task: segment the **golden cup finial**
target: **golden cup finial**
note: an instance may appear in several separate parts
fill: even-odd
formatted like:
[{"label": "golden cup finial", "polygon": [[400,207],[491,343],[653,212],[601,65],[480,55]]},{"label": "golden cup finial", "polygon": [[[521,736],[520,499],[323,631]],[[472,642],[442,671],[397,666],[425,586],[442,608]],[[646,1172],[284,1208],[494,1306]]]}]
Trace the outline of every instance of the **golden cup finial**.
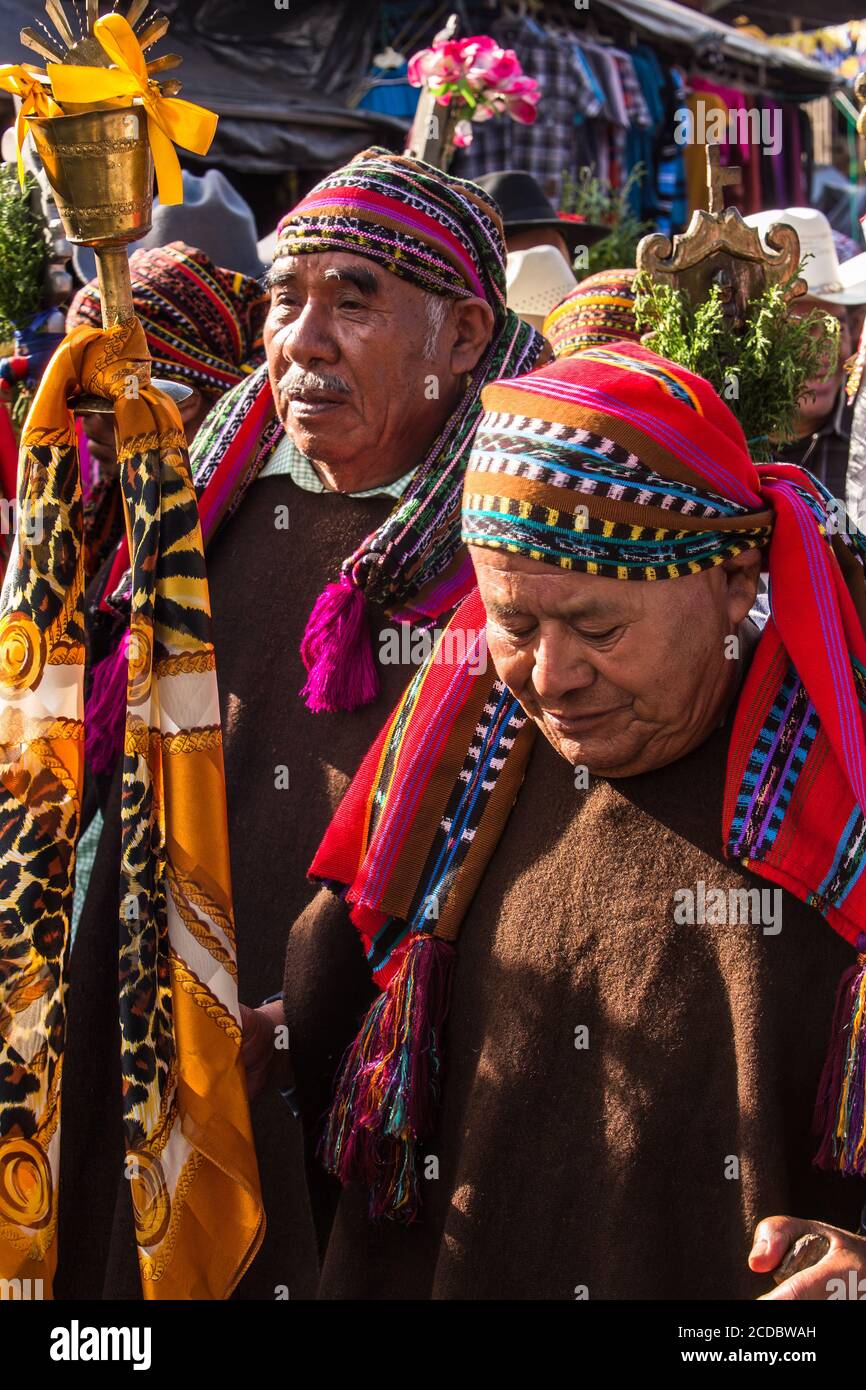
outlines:
[{"label": "golden cup finial", "polygon": [[[158,11],[145,18],[149,0],[132,0],[124,17],[114,10],[100,22],[99,0],[87,0],[84,23],[77,8],[70,19],[60,0],[46,0],[45,9],[55,33],[41,21],[21,31],[21,41],[52,64],[45,75],[64,114],[28,117],[28,125],[53,192],[67,238],[74,245],[92,247],[96,256],[103,324],[107,328],[134,318],[131,280],[125,247],[151,230],[155,150],[160,158],[157,167],[162,199],[177,202],[183,197],[174,140],[204,154],[211,140],[216,117],[186,102],[174,102],[181,85],[174,78],[158,83],[154,76],[178,65],[181,59],[172,53],[147,62],[143,56],[169,29],[168,19]],[[190,393],[186,386],[158,382],[178,401]],[[109,402],[99,405],[88,398],[87,409],[112,409]]]},{"label": "golden cup finial", "polygon": [[97,259],[104,326],[109,327],[134,317],[131,282],[125,248],[127,244],[144,236],[152,226],[153,161],[141,112],[132,107],[34,119],[29,122],[36,147],[51,186],[67,238],[74,245],[93,247]]}]

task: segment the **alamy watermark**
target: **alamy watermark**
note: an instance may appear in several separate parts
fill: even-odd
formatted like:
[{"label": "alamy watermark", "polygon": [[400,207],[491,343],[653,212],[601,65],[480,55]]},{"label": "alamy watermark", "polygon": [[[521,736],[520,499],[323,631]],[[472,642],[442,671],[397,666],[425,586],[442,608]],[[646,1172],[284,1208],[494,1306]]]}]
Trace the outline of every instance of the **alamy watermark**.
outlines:
[{"label": "alamy watermark", "polygon": [[28,1277],[23,1279],[17,1278],[0,1278],[0,1301],[40,1301],[44,1300],[43,1282],[41,1278],[32,1279]]},{"label": "alamy watermark", "polygon": [[764,935],[773,936],[782,932],[782,889],[734,888],[727,889],[708,887],[704,880],[698,880],[694,888],[681,888],[674,891],[673,921],[679,925],[708,925],[712,926],[743,925],[760,926]]},{"label": "alamy watermark", "polygon": [[7,535],[19,534],[29,544],[40,544],[44,536],[44,507],[40,499],[26,502],[22,508],[16,499],[0,498],[0,534]]},{"label": "alamy watermark", "polygon": [[675,112],[674,140],[678,145],[697,144],[701,145],[727,143],[734,145],[749,145],[760,146],[764,154],[774,156],[780,153],[782,145],[782,113],[780,108],[730,107],[726,111],[699,98],[692,107],[680,107]]},{"label": "alamy watermark", "polygon": [[464,663],[473,675],[483,675],[487,669],[487,652],[486,629],[464,631],[459,629],[412,626],[407,623],[399,623],[381,630],[379,642],[379,661],[383,666],[394,665],[420,666],[432,658],[433,663],[452,666]]},{"label": "alamy watermark", "polygon": [[49,1354],[52,1361],[64,1361],[131,1362],[134,1371],[150,1369],[152,1358],[152,1329],[148,1327],[110,1327],[82,1326],[77,1319],[72,1319],[69,1326],[58,1326],[52,1329]]}]

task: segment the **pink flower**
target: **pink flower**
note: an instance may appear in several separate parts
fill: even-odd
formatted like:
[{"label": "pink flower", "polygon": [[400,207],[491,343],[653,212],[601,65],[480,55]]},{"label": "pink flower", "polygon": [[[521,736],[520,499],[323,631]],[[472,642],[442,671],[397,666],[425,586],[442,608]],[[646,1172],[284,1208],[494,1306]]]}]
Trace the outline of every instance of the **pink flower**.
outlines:
[{"label": "pink flower", "polygon": [[513,51],[502,50],[489,36],[478,36],[464,41],[462,58],[464,63],[466,79],[474,90],[481,92],[498,86],[500,81],[521,71],[519,63]]},{"label": "pink flower", "polygon": [[472,86],[500,89],[510,80],[520,75],[522,71],[520,64],[513,50],[504,50],[495,46],[493,48],[471,52],[471,63],[467,76]]},{"label": "pink flower", "polygon": [[410,85],[422,86],[426,83],[431,86],[437,86],[447,82],[456,82],[463,76],[464,68],[461,51],[462,44],[458,41],[450,40],[441,45],[420,51],[411,58],[408,65],[408,78]]},{"label": "pink flower", "polygon": [[[413,55],[408,64],[408,81],[415,86],[427,86],[441,105],[457,104],[465,110],[472,121],[485,121],[498,114],[507,114],[521,123],[530,124],[536,120],[536,106],[542,93],[534,80],[524,76],[518,59],[513,50],[504,50],[488,35],[478,35],[460,40],[444,40]],[[465,148],[471,142],[472,134],[468,118],[459,123],[455,145]]]},{"label": "pink flower", "polygon": [[456,125],[452,139],[454,148],[466,148],[472,143],[473,135],[470,121],[465,120],[461,120]]},{"label": "pink flower", "polygon": [[507,101],[506,110],[512,118],[520,123],[529,125],[534,123],[537,117],[537,110],[535,105],[521,97]]},{"label": "pink flower", "polygon": [[512,81],[505,92],[505,109],[512,118],[523,124],[533,124],[538,114],[536,108],[541,96],[540,89],[534,79],[521,76]]},{"label": "pink flower", "polygon": [[535,79],[530,78],[519,72],[505,79],[498,85],[498,89],[501,94],[508,96],[519,93],[536,102],[541,98],[541,91]]},{"label": "pink flower", "polygon": [[421,87],[429,75],[434,71],[437,60],[437,56],[432,49],[422,49],[411,57],[408,64],[408,80],[411,85]]}]

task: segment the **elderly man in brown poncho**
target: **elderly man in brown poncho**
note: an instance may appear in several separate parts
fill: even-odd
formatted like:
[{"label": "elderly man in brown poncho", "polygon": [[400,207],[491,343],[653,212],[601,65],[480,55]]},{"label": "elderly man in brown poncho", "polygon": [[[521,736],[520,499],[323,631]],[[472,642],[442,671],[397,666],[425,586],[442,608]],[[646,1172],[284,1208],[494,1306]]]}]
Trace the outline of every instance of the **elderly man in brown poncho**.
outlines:
[{"label": "elderly man in brown poncho", "polygon": [[[344,1185],[323,1265],[321,1298],[838,1299],[866,1276],[866,1239],[856,1233],[866,1167],[866,884],[863,877],[866,664],[864,550],[858,538],[827,536],[825,494],[802,468],[752,464],[739,425],[705,381],[633,344],[614,343],[489,387],[465,482],[463,527],[479,581],[366,758],[312,865],[324,886],[289,933],[284,995],[301,1102],[312,1130],[327,1098],[325,1075],[335,1048],[349,1041],[322,1139],[325,1164]],[[760,633],[749,617],[762,568],[771,573],[772,616]],[[357,1029],[363,962],[380,990]],[[769,1278],[801,1238],[797,1269],[775,1286]],[[321,971],[324,939],[341,961],[339,983]],[[484,628],[495,669],[477,674]],[[818,1139],[809,1133],[816,1092]]]}]

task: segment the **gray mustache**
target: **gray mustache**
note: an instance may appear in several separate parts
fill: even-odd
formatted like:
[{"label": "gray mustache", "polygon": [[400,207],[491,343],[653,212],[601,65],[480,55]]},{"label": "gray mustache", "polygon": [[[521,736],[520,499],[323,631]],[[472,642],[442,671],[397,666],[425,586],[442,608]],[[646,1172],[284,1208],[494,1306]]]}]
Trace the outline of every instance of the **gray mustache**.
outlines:
[{"label": "gray mustache", "polygon": [[281,395],[300,392],[311,391],[345,394],[351,394],[351,388],[338,376],[325,373],[311,372],[291,366],[278,383],[278,390]]}]

